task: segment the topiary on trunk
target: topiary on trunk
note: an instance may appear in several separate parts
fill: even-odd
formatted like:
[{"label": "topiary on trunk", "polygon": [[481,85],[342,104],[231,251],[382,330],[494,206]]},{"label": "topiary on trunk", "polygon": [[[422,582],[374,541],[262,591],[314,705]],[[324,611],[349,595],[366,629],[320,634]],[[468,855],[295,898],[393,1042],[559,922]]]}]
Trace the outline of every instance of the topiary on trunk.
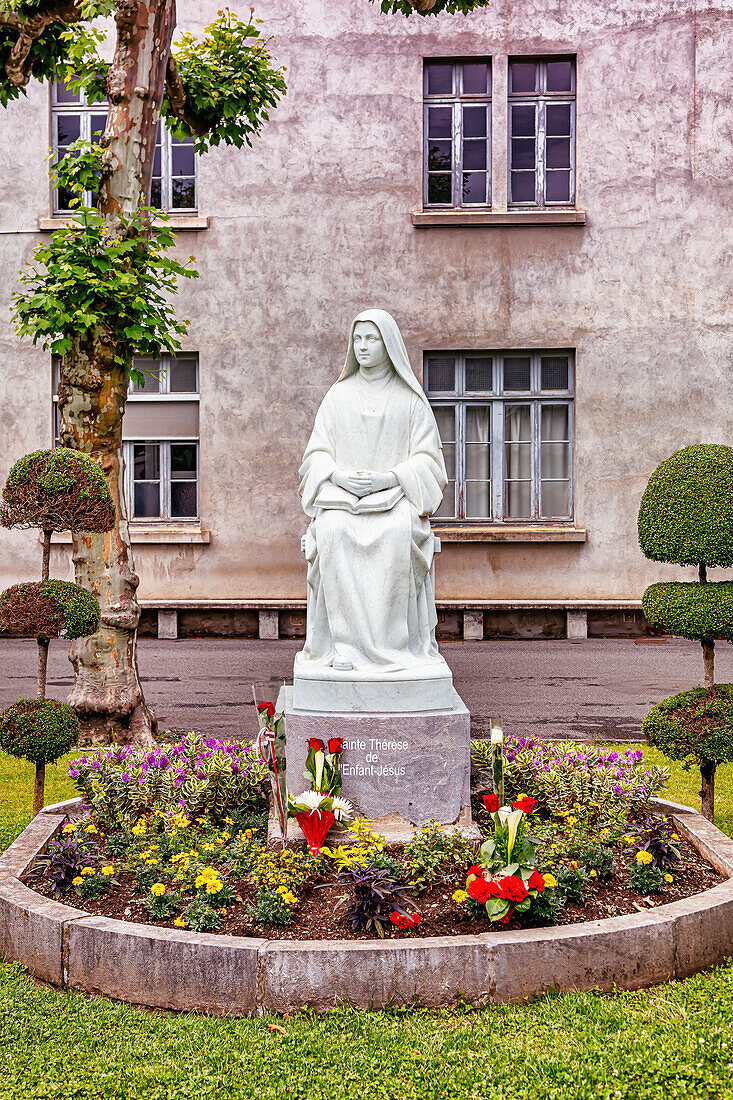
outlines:
[{"label": "topiary on trunk", "polygon": [[59,758],[79,739],[80,727],[75,711],[65,704],[45,698],[48,649],[51,637],[79,638],[95,633],[101,620],[98,602],[84,588],[67,582],[49,579],[51,534],[56,530],[108,531],[114,524],[115,512],[109,488],[99,465],[87,455],[64,447],[53,451],[36,451],[18,460],[11,469],[1,497],[0,524],[6,527],[40,527],[43,532],[42,582],[19,583],[0,595],[0,629],[23,634],[36,634],[38,647],[37,700],[21,700],[0,714],[0,748],[36,763],[33,812],[37,814],[44,804],[45,764]]},{"label": "topiary on trunk", "polygon": [[730,717],[733,686],[714,684],[714,644],[716,639],[733,640],[733,582],[707,583],[707,568],[733,566],[733,448],[724,445],[698,444],[676,452],[656,468],[643,495],[638,516],[639,543],[644,554],[652,560],[697,566],[699,581],[652,584],[643,595],[642,607],[650,625],[672,635],[699,640],[703,651],[704,687],[668,698],[652,709],[644,720],[643,731],[667,756],[700,766],[702,813],[713,821],[715,768],[720,761],[733,759],[733,736],[725,733]]}]

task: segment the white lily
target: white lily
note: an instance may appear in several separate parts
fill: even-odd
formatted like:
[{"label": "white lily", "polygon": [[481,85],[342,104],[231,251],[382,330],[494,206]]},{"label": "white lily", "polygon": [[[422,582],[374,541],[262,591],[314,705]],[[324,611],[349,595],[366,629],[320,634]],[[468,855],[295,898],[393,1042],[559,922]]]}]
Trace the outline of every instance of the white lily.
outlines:
[{"label": "white lily", "polygon": [[513,810],[508,807],[502,807],[497,812],[501,825],[506,827],[508,831],[507,852],[507,863],[511,863],[511,859],[519,825],[523,815],[523,810]]},{"label": "white lily", "polygon": [[501,728],[497,727],[492,727],[491,732],[490,739],[492,745],[498,745],[503,744],[504,738],[503,732]]}]

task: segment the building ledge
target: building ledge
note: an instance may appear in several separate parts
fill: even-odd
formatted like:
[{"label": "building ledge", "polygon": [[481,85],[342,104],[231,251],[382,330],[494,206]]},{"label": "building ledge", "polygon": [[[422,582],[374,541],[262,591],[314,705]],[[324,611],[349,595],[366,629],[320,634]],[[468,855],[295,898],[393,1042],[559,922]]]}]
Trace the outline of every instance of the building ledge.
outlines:
[{"label": "building ledge", "polygon": [[479,542],[516,543],[585,542],[587,538],[587,529],[573,526],[546,526],[528,525],[520,526],[498,525],[475,526],[469,525],[450,525],[440,526],[436,524],[432,529],[442,542]]},{"label": "building ledge", "polygon": [[[193,526],[187,527],[157,526],[153,525],[147,526],[129,524],[130,536],[133,545],[147,544],[171,544],[175,545],[186,544],[209,544],[211,540],[211,530]],[[52,535],[52,545],[71,545],[71,535],[68,531]]]},{"label": "building ledge", "polygon": [[582,226],[586,224],[586,211],[576,209],[545,209],[539,210],[517,209],[505,211],[481,210],[425,210],[419,209],[411,212],[412,225],[419,228],[440,227],[470,227],[474,228],[493,227],[499,228],[529,226]]},{"label": "building ledge", "polygon": [[[159,224],[168,226],[176,232],[184,230],[205,230],[209,228],[210,217],[206,215],[177,215],[171,214],[170,219]],[[69,218],[57,215],[55,216],[38,218],[38,230],[43,231],[54,231],[69,224]]]}]

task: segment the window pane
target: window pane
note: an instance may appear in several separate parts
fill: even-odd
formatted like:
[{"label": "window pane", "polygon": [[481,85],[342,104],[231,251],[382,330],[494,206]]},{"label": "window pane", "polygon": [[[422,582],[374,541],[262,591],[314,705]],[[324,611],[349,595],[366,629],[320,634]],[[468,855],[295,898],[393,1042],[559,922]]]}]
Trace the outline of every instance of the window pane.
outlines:
[{"label": "window pane", "polygon": [[[542,441],[568,441],[569,437],[568,430],[568,421],[569,411],[567,406],[542,406],[541,437]],[[544,469],[543,476],[548,477],[562,477],[568,475],[564,473],[553,474]]]},{"label": "window pane", "polygon": [[453,65],[449,63],[436,63],[434,62],[427,65],[427,88],[428,94],[433,95],[451,94],[453,90]]},{"label": "window pane", "polygon": [[472,107],[463,107],[463,137],[487,137],[487,110],[484,106],[480,107],[470,106]]},{"label": "window pane", "polygon": [[569,479],[569,444],[564,442],[553,443],[544,441],[541,445],[541,474],[544,479]]},{"label": "window pane", "polygon": [[451,167],[452,143],[450,140],[430,140],[428,144],[428,168],[432,170],[444,169],[450,171]]},{"label": "window pane", "polygon": [[196,481],[180,481],[171,483],[171,516],[175,518],[192,518],[197,515],[196,498]]},{"label": "window pane", "polygon": [[170,366],[169,383],[170,392],[181,393],[198,393],[197,378],[197,367],[196,360],[191,358],[177,358],[171,360]]},{"label": "window pane", "polygon": [[160,449],[158,444],[136,444],[133,448],[133,477],[135,481],[150,480],[158,480],[160,476],[160,470],[159,455]]},{"label": "window pane", "polygon": [[572,91],[572,61],[549,61],[546,66],[547,76],[547,82],[546,86],[548,91]]},{"label": "window pane", "polygon": [[570,171],[548,171],[546,185],[546,200],[556,202],[570,202]]},{"label": "window pane", "polygon": [[511,174],[511,197],[513,202],[534,202],[536,199],[535,182],[535,177],[534,173],[513,171]]},{"label": "window pane", "polygon": [[[427,387],[430,392],[451,392],[455,390],[455,359],[451,357],[429,357],[427,367]],[[435,410],[437,416],[439,410]]]},{"label": "window pane", "polygon": [[466,518],[478,519],[483,518],[490,518],[491,512],[490,498],[491,494],[490,482],[474,481],[467,481],[465,488],[465,512]]},{"label": "window pane", "polygon": [[428,204],[450,204],[452,199],[452,184],[450,175],[435,175],[431,174],[428,178]]},{"label": "window pane", "polygon": [[463,94],[486,94],[488,91],[488,79],[489,67],[487,63],[482,63],[468,62],[463,64]]},{"label": "window pane", "polygon": [[570,168],[570,138],[556,138],[548,138],[546,142],[546,163],[548,168]]},{"label": "window pane", "polygon": [[54,90],[55,102],[61,104],[81,103],[81,98],[80,93],[76,93],[71,90],[65,82],[61,81],[54,82]]},{"label": "window pane", "polygon": [[428,111],[428,133],[429,137],[442,138],[450,138],[452,135],[452,123],[453,111],[451,107],[431,107]]},{"label": "window pane", "polygon": [[486,202],[487,191],[486,184],[486,173],[463,173],[462,196],[463,202],[477,204]]},{"label": "window pane", "polygon": [[[511,391],[530,391],[530,358],[526,357],[504,358],[504,390]],[[525,408],[523,411],[529,414],[529,410]]]},{"label": "window pane", "polygon": [[160,179],[153,179],[151,189],[151,206],[159,209],[162,205],[162,200],[161,183]]},{"label": "window pane", "polygon": [[194,443],[170,444],[171,466],[171,480],[195,479],[197,474],[197,445]]},{"label": "window pane", "polygon": [[569,371],[568,358],[564,356],[542,356],[541,361],[541,390],[567,390],[569,385]]},{"label": "window pane", "polygon": [[535,133],[535,121],[536,111],[534,105],[513,105],[511,109],[511,132],[514,137],[534,137]]},{"label": "window pane", "polygon": [[548,135],[569,135],[571,130],[570,124],[571,114],[571,109],[570,104],[557,104],[549,103],[546,108],[546,128]]},{"label": "window pane", "polygon": [[492,378],[492,361],[490,357],[482,358],[466,358],[465,374],[466,378],[466,392],[488,392],[493,389]]},{"label": "window pane", "polygon": [[444,443],[451,443],[455,441],[455,410],[453,406],[433,407],[441,441]]},{"label": "window pane", "polygon": [[194,152],[193,146],[189,144],[179,144],[172,140],[171,149],[172,171],[173,176],[193,176],[195,173]]},{"label": "window pane", "polygon": [[161,362],[159,359],[142,357],[136,357],[133,361],[135,368],[144,372],[151,372],[153,376],[146,374],[142,384],[135,381],[133,391],[135,393],[160,393],[160,378]]},{"label": "window pane", "polygon": [[[524,442],[529,443],[531,439],[531,411],[529,406],[507,406],[505,410],[505,440],[507,447]],[[507,470],[507,476],[511,478],[522,477],[527,477],[531,474],[528,465],[525,470],[523,464],[521,473],[519,467],[512,470]],[[520,461],[521,454],[526,453],[518,450],[516,454],[516,462]],[[526,459],[522,458],[520,462],[524,463]]]},{"label": "window pane", "polygon": [[487,443],[480,444],[476,443],[472,444],[466,443],[466,471],[465,475],[467,480],[484,480],[488,481],[490,476],[490,454],[489,447]]},{"label": "window pane", "polygon": [[160,177],[162,170],[162,153],[160,144],[155,146],[153,162],[153,171],[152,173],[154,177]]},{"label": "window pane", "polygon": [[96,141],[98,143],[106,128],[107,120],[107,113],[103,114],[92,114],[90,117],[90,132],[92,141]]},{"label": "window pane", "polygon": [[463,142],[463,166],[464,170],[485,170],[487,167],[487,145],[485,140],[471,140]]},{"label": "window pane", "polygon": [[57,145],[62,146],[69,145],[80,137],[81,121],[80,115],[72,114],[56,114],[57,128]]},{"label": "window pane", "polygon": [[455,456],[455,444],[444,443],[442,448],[447,475],[449,480],[455,480],[456,475]]},{"label": "window pane", "polygon": [[177,209],[184,208],[186,209],[195,207],[195,183],[194,179],[173,178],[171,182],[172,184],[172,207]]},{"label": "window pane", "polygon": [[505,518],[531,518],[531,483],[527,481],[519,481],[513,482],[505,481],[505,499],[504,510]]},{"label": "window pane", "polygon": [[510,69],[511,90],[514,92],[534,92],[536,89],[536,64],[532,62],[511,62]]},{"label": "window pane", "polygon": [[534,139],[521,139],[513,138],[511,144],[511,165],[512,169],[535,169],[535,143]]},{"label": "window pane", "polygon": [[160,518],[160,487],[158,482],[134,482],[134,515],[137,519],[141,517]]},{"label": "window pane", "polygon": [[[466,409],[466,444],[488,444],[490,437],[490,406],[474,406],[468,405]],[[470,472],[467,476],[471,477],[488,476]]]},{"label": "window pane", "polygon": [[548,518],[566,518],[570,515],[569,498],[569,482],[543,482],[541,484],[541,516]]},{"label": "window pane", "polygon": [[453,518],[456,514],[456,504],[455,506],[456,490],[455,481],[451,480],[447,483],[441,504],[433,515],[438,518]]}]

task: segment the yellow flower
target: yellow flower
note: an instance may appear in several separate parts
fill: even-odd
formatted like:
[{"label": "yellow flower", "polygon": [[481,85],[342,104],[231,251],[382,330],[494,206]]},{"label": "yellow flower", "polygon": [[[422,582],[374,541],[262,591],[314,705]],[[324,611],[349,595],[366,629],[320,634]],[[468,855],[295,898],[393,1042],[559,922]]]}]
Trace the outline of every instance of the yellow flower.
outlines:
[{"label": "yellow flower", "polygon": [[598,877],[598,873],[595,869],[591,869],[589,873],[591,878],[596,878]]},{"label": "yellow flower", "polygon": [[185,922],[183,918],[179,916],[175,918],[174,922],[174,926],[180,928],[185,928],[186,926]]},{"label": "yellow flower", "polygon": [[69,822],[63,826],[62,833],[67,834],[75,832],[78,828],[77,824]]},{"label": "yellow flower", "polygon": [[577,824],[577,818],[571,815],[566,817],[566,822],[571,828]]},{"label": "yellow flower", "polygon": [[244,836],[248,839],[252,838],[253,834],[253,830],[251,829],[246,829],[244,832]]},{"label": "yellow flower", "polygon": [[72,881],[72,885],[76,886],[80,886],[83,882],[84,881],[82,877],[80,876],[76,876]]},{"label": "yellow flower", "polygon": [[229,825],[233,824],[233,820],[229,817],[228,816],[224,818],[224,822]]},{"label": "yellow flower", "polygon": [[158,865],[160,862],[160,860],[156,858],[151,858],[145,861],[148,867],[152,867]]},{"label": "yellow flower", "polygon": [[550,873],[544,873],[543,876],[544,883],[546,888],[555,888],[557,885],[557,881],[555,877]]},{"label": "yellow flower", "polygon": [[203,851],[211,852],[216,850],[217,845],[209,842],[207,842],[202,845]]},{"label": "yellow flower", "polygon": [[96,827],[92,822],[86,827],[85,832],[89,834],[97,834],[98,832]]},{"label": "yellow flower", "polygon": [[670,874],[665,874],[664,877],[664,881],[668,883],[673,883],[674,879],[672,875]]},{"label": "yellow flower", "polygon": [[671,839],[679,841],[681,839],[677,833],[672,833],[671,835]]},{"label": "yellow flower", "polygon": [[146,831],[146,827],[144,823],[138,822],[131,830],[132,834],[136,836],[141,836],[145,835]]},{"label": "yellow flower", "polygon": [[114,867],[111,865],[107,865],[101,868],[101,874],[105,876],[105,877],[109,877],[114,874]]},{"label": "yellow flower", "polygon": [[577,869],[578,863],[577,865],[577,861],[573,860],[569,862],[568,867],[572,870]]},{"label": "yellow flower", "polygon": [[88,875],[92,875],[96,873],[96,869],[91,866],[86,866],[82,869],[81,874],[83,876]]},{"label": "yellow flower", "polygon": [[466,891],[461,889],[457,889],[452,895],[452,899],[456,902],[460,904],[464,903],[467,899],[469,895]]},{"label": "yellow flower", "polygon": [[223,916],[226,916],[227,912],[227,910],[226,908],[222,908],[222,912],[221,910]]},{"label": "yellow flower", "polygon": [[652,855],[647,851],[642,850],[637,853],[635,858],[637,863],[645,865],[651,864],[653,859]]},{"label": "yellow flower", "polygon": [[218,880],[214,880],[206,883],[206,893],[209,895],[214,895],[220,892],[223,888],[223,883]]}]

